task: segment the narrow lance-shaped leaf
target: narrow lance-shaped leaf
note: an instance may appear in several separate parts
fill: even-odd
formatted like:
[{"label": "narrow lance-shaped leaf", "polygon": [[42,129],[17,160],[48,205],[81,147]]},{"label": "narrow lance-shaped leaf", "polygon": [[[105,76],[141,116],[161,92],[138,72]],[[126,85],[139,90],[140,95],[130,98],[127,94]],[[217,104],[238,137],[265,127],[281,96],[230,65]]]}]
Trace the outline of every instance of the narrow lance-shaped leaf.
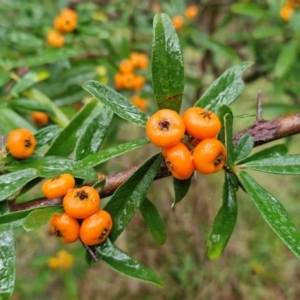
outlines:
[{"label": "narrow lance-shaped leaf", "polygon": [[174,110],[178,112],[180,111],[181,104],[183,96],[184,84],[184,66],[179,39],[173,26],[172,22],[168,16],[162,13],[155,16],[153,23],[152,59],[152,77],[154,94],[159,108],[162,109],[166,108]]},{"label": "narrow lance-shaped leaf", "polygon": [[103,140],[106,135],[108,128],[112,120],[113,114],[112,110],[108,107],[104,106],[103,107],[99,114],[95,116],[93,120],[88,124],[79,137],[75,147],[74,154],[74,160],[80,160],[84,158],[93,153],[97,152]]},{"label": "narrow lance-shaped leaf", "polygon": [[259,211],[265,220],[271,228],[281,239],[292,252],[300,259],[300,233],[295,226],[291,220],[287,212],[280,202],[265,190],[247,173],[242,171],[239,175],[239,178],[245,190],[253,201]]},{"label": "narrow lance-shaped leaf", "polygon": [[174,202],[172,203],[172,207],[173,207],[183,199],[186,195],[190,187],[191,183],[191,178],[190,178],[183,180],[179,180],[173,177],[173,187],[175,196],[174,198]]},{"label": "narrow lance-shaped leaf", "polygon": [[294,155],[290,155],[280,156],[265,158],[260,160],[250,161],[241,166],[248,168],[262,172],[277,174],[290,175],[299,175],[300,173],[300,157],[299,153]]},{"label": "narrow lance-shaped leaf", "polygon": [[233,175],[226,173],[225,177],[225,181],[223,187],[222,204],[214,220],[211,231],[208,238],[206,251],[208,258],[214,259],[220,256],[225,248],[232,233],[236,222],[238,210],[235,187],[234,187],[230,178]]},{"label": "narrow lance-shaped leaf", "polygon": [[28,182],[39,176],[39,172],[36,170],[32,168],[27,168],[27,169],[1,175],[0,178],[0,201],[4,200],[13,195],[17,192]]},{"label": "narrow lance-shaped leaf", "polygon": [[56,125],[51,125],[41,129],[34,135],[36,139],[37,144],[36,145],[36,149],[37,149],[43,146],[53,139],[54,137],[60,133],[62,129],[60,126]]},{"label": "narrow lance-shaped leaf", "polygon": [[149,139],[147,138],[143,138],[134,141],[128,142],[114,146],[96,153],[90,155],[83,159],[79,161],[75,162],[74,167],[75,170],[81,170],[89,168],[94,167],[112,158],[125,153],[129,151],[133,150],[142,146],[149,143]]},{"label": "narrow lance-shaped leaf", "polygon": [[134,215],[141,205],[145,198],[149,187],[156,175],[158,171],[162,161],[162,157],[160,154],[154,156],[151,158],[135,171],[135,173],[122,184],[115,192],[108,203],[104,208],[112,215],[113,225],[112,230],[110,234],[110,239],[114,242],[117,238],[127,226]]},{"label": "narrow lance-shaped leaf", "polygon": [[218,115],[220,119],[222,125],[221,130],[219,134],[219,138],[221,142],[225,145],[227,153],[226,164],[229,168],[233,167],[234,160],[234,156],[233,137],[233,116],[230,108],[226,105],[222,105],[219,109],[218,111]]},{"label": "narrow lance-shaped leaf", "polygon": [[140,210],[144,220],[151,234],[157,243],[160,245],[164,244],[166,240],[167,236],[165,227],[163,221],[160,216],[156,208],[152,202],[146,198],[142,203],[140,207]]},{"label": "narrow lance-shaped leaf", "polygon": [[79,136],[86,127],[101,110],[102,106],[98,101],[94,100],[86,104],[73,118],[56,139],[48,150],[46,154],[47,155],[67,156],[73,151]]},{"label": "narrow lance-shaped leaf", "polygon": [[46,207],[48,208],[44,208],[36,209],[28,214],[23,223],[23,228],[27,231],[29,231],[37,229],[49,223],[51,217],[55,214],[63,213],[64,211],[62,207]]},{"label": "narrow lance-shaped leaf", "polygon": [[254,144],[254,139],[251,135],[247,134],[245,134],[240,138],[238,142],[234,148],[234,160],[239,160],[244,158],[249,155],[253,148]]},{"label": "narrow lance-shaped leaf", "polygon": [[[14,237],[13,230],[9,230],[0,232],[0,299],[2,300],[9,299],[13,292],[15,283],[16,265],[16,253]],[[0,215],[8,214],[9,212],[8,204],[7,201],[0,203]]]},{"label": "narrow lance-shaped leaf", "polygon": [[112,268],[117,271],[127,276],[140,280],[144,281],[160,286],[164,285],[159,278],[149,269],[144,266],[136,260],[112,244],[110,240],[106,238],[106,241],[100,245],[94,248],[96,255],[100,257],[104,261]]},{"label": "narrow lance-shaped leaf", "polygon": [[148,117],[145,113],[141,111],[130,101],[122,95],[115,91],[109,87],[97,81],[91,80],[84,83],[83,88],[88,92],[94,97],[104,104],[111,108],[112,111],[120,117],[130,122],[145,128]]},{"label": "narrow lance-shaped leaf", "polygon": [[201,107],[216,112],[221,105],[224,104],[228,105],[235,101],[239,95],[243,92],[244,88],[244,84],[242,79],[242,75],[245,70],[253,63],[249,62],[243,62],[227,70],[217,79],[213,82],[207,90],[195,104],[195,106]]}]

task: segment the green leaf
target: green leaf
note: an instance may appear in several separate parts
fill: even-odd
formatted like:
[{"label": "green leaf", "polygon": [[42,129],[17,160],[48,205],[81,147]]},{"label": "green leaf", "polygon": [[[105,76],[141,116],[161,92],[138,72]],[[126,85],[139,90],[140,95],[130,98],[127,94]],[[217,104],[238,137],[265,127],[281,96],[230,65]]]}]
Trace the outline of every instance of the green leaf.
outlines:
[{"label": "green leaf", "polygon": [[46,104],[37,102],[33,100],[28,99],[24,99],[20,98],[21,99],[15,99],[10,101],[9,104],[13,109],[19,111],[29,113],[33,111],[41,111],[51,113],[51,108]]},{"label": "green leaf", "polygon": [[236,190],[234,186],[230,177],[235,176],[227,173],[225,175],[225,181],[223,187],[222,204],[214,220],[211,231],[208,238],[206,250],[207,255],[210,259],[214,259],[220,256],[225,248],[232,233],[236,222],[238,210],[236,195]]},{"label": "green leaf", "polygon": [[244,158],[249,155],[253,148],[254,144],[254,139],[251,135],[247,134],[244,134],[238,141],[234,148],[234,153],[235,159],[233,160],[239,160]]},{"label": "green leaf", "polygon": [[229,105],[230,104],[237,99],[238,96],[243,92],[244,88],[244,84],[242,78],[243,73],[248,67],[252,65],[252,62],[243,62],[227,70],[217,79],[213,82],[207,90],[195,104],[195,106],[201,107],[212,111],[217,112],[218,108],[223,104]]},{"label": "green leaf", "polygon": [[178,37],[169,16],[163,13],[155,15],[153,23],[152,57],[152,77],[154,93],[159,109],[171,109],[179,112],[181,105],[183,96],[184,84],[184,65]]},{"label": "green leaf", "polygon": [[133,150],[138,148],[144,145],[149,143],[149,139],[147,138],[142,138],[140,139],[120,144],[93,154],[92,154],[81,160],[76,162],[74,166],[75,170],[81,170],[89,168],[94,167],[112,158]]},{"label": "green leaf", "polygon": [[252,161],[247,162],[247,163],[242,165],[243,167],[252,169],[257,171],[276,174],[289,175],[299,175],[300,173],[300,154],[296,154],[294,155],[290,155],[271,157],[266,158],[258,160]]},{"label": "green leaf", "polygon": [[85,105],[73,118],[51,145],[46,154],[46,155],[67,156],[73,151],[78,139],[78,138],[90,123],[100,112],[103,106],[96,100],[92,100]]},{"label": "green leaf", "polygon": [[150,232],[155,240],[157,244],[161,245],[165,243],[167,236],[164,224],[156,208],[152,202],[146,198],[145,198],[140,207],[140,210],[144,220]]},{"label": "green leaf", "polygon": [[[0,300],[9,299],[13,292],[15,283],[16,265],[16,255],[15,242],[14,237],[13,230],[8,230],[0,232],[0,271],[1,269],[0,276]],[[5,202],[0,203],[0,215],[3,215],[9,213],[9,210],[7,201],[3,201]]]},{"label": "green leaf", "polygon": [[37,170],[28,168],[27,169],[5,174],[0,175],[0,201],[4,200],[13,195],[17,192],[27,183],[35,178],[39,177],[39,172]]},{"label": "green leaf", "polygon": [[275,70],[274,70],[276,78],[281,78],[288,73],[289,70],[291,69],[295,62],[297,58],[298,44],[296,40],[291,40],[291,41],[284,45],[281,51],[280,52],[278,57],[275,63]]},{"label": "green leaf", "polygon": [[[23,161],[16,162],[12,165],[6,166],[7,170],[13,171],[17,171],[22,170],[25,172],[27,168],[35,169],[41,177],[51,178],[60,174],[67,173],[72,175],[77,178],[80,178],[88,180],[94,180],[97,176],[96,172],[92,169],[87,168],[82,170],[75,170],[74,166],[76,162],[70,159],[56,156],[38,157],[31,156],[30,158],[22,160]],[[0,184],[1,182],[1,175],[0,177]],[[1,196],[1,190],[0,193]]]},{"label": "green leaf", "polygon": [[112,230],[110,234],[110,238],[113,243],[126,227],[134,215],[141,205],[145,198],[149,187],[157,173],[160,167],[162,161],[162,157],[160,154],[154,156],[151,158],[135,171],[133,175],[124,182],[115,192],[108,203],[104,208],[111,214],[113,222],[113,226]]},{"label": "green leaf", "polygon": [[52,215],[57,214],[63,213],[64,211],[62,207],[46,207],[48,208],[44,208],[36,209],[29,213],[27,217],[25,219],[23,223],[23,227],[27,232],[33,230],[37,229],[47,224],[50,220],[52,216]]},{"label": "green leaf", "polygon": [[125,97],[107,86],[97,81],[91,80],[83,83],[83,88],[93,96],[105,105],[111,108],[113,112],[122,118],[139,126],[145,127],[148,119],[147,115],[141,111]]},{"label": "green leaf", "polygon": [[234,13],[249,16],[255,18],[269,19],[270,15],[267,10],[262,8],[258,5],[253,3],[238,3],[232,5],[232,10]]},{"label": "green leaf", "polygon": [[80,160],[92,154],[97,152],[100,147],[102,142],[105,137],[108,130],[110,124],[112,120],[113,114],[112,110],[104,105],[99,114],[95,116],[93,120],[89,123],[78,138],[74,151],[74,160]]},{"label": "green leaf", "polygon": [[36,139],[37,143],[36,148],[37,149],[43,146],[49,142],[57,135],[62,131],[61,127],[57,125],[51,125],[41,129],[34,135]]},{"label": "green leaf", "polygon": [[259,211],[265,220],[271,228],[281,239],[292,252],[300,259],[300,249],[299,245],[300,241],[300,233],[292,222],[287,212],[280,202],[265,190],[247,173],[242,171],[239,175],[239,178],[245,190],[253,201]]},{"label": "green leaf", "polygon": [[102,260],[106,262],[110,267],[119,272],[127,276],[140,280],[144,281],[160,286],[164,285],[159,278],[149,269],[144,266],[136,260],[112,244],[108,238],[106,241],[100,245],[94,248],[96,255],[100,256]]},{"label": "green leaf", "polygon": [[229,168],[232,168],[234,164],[234,157],[233,136],[233,117],[231,109],[226,105],[223,105],[219,107],[218,111],[218,115],[222,125],[221,130],[219,134],[219,138],[221,142],[225,145],[227,153],[226,164]]},{"label": "green leaf", "polygon": [[174,202],[172,203],[172,207],[173,207],[183,199],[186,195],[190,187],[191,183],[191,178],[189,178],[185,180],[179,180],[173,177],[173,185],[175,197],[174,198]]},{"label": "green leaf", "polygon": [[77,50],[73,49],[64,47],[65,48],[57,49],[49,49],[45,50],[37,55],[35,55],[26,59],[18,61],[16,60],[12,60],[4,59],[0,60],[0,63],[4,64],[6,68],[7,68],[29,67],[42,65],[47,63],[51,63],[64,59],[80,54],[81,53]]},{"label": "green leaf", "polygon": [[9,214],[0,215],[0,232],[3,231],[7,231],[7,230],[16,228],[22,226],[25,219],[28,214],[34,210],[35,209],[31,209],[27,210],[24,210],[15,212],[7,213]]},{"label": "green leaf", "polygon": [[288,153],[288,149],[286,145],[284,144],[278,144],[273,146],[272,146],[257,152],[249,156],[238,162],[238,165],[253,161],[259,161],[266,158],[283,156],[287,154]]}]

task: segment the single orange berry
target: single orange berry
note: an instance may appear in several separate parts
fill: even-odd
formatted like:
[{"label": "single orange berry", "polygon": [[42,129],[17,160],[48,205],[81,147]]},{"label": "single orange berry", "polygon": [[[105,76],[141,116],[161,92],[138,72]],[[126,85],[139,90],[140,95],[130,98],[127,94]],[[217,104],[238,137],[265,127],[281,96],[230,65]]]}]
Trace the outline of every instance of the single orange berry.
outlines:
[{"label": "single orange berry", "polygon": [[119,71],[124,74],[131,73],[134,71],[134,67],[130,59],[126,59],[122,61],[121,61],[119,65]]},{"label": "single orange berry", "polygon": [[81,225],[80,232],[80,238],[83,243],[87,245],[92,246],[103,242],[108,236],[112,228],[112,219],[109,213],[103,210],[98,210],[96,213],[85,219],[83,221]]},{"label": "single orange berry", "polygon": [[188,179],[193,173],[195,169],[195,168],[192,155],[190,151],[185,144],[184,144],[180,142],[175,145],[175,146],[163,149],[162,153],[165,158],[165,162],[167,167],[175,178],[181,180]]},{"label": "single orange berry", "polygon": [[80,226],[78,222],[75,218],[70,217],[68,214],[64,213],[60,214],[55,214],[51,217],[50,222],[50,233],[55,236],[60,237],[63,243],[71,243],[76,241],[79,237]]},{"label": "single orange berry", "polygon": [[114,82],[116,89],[122,89],[124,88],[123,81],[123,74],[119,73],[117,73],[114,77]]},{"label": "single orange berry", "polygon": [[25,129],[15,129],[17,130],[12,130],[9,134],[7,138],[7,147],[11,154],[13,156],[21,159],[29,157],[34,151],[36,146],[36,140],[34,136],[29,130]]},{"label": "single orange berry", "polygon": [[63,35],[60,32],[56,31],[53,30],[52,32],[51,30],[47,36],[47,40],[50,46],[57,48],[61,48],[64,44],[65,43],[65,39]]},{"label": "single orange berry", "polygon": [[64,8],[60,13],[61,16],[67,17],[71,19],[75,19],[73,20],[77,21],[78,15],[77,17],[77,12],[75,10],[68,8]]},{"label": "single orange berry", "polygon": [[290,21],[291,18],[294,11],[294,8],[288,5],[285,5],[280,11],[280,15],[283,20],[287,22]]},{"label": "single orange berry", "polygon": [[46,180],[43,184],[42,187],[42,191],[45,196],[49,199],[52,199],[64,196],[69,190],[74,188],[75,184],[75,180],[73,176],[69,174],[62,174],[60,175],[54,177],[54,178]]},{"label": "single orange berry", "polygon": [[49,123],[49,118],[47,114],[43,112],[33,111],[35,112],[32,112],[30,116],[31,116],[31,118],[35,123],[36,125],[42,127],[40,126],[44,126]]},{"label": "single orange berry", "polygon": [[145,78],[142,76],[138,75],[134,77],[134,79],[132,87],[135,91],[137,91],[141,90],[145,83]]},{"label": "single orange berry", "polygon": [[133,95],[130,99],[132,103],[142,111],[146,111],[147,109],[147,101],[143,98],[141,98],[137,96]]},{"label": "single orange berry", "polygon": [[179,15],[177,15],[173,17],[172,20],[173,25],[176,30],[180,30],[183,27],[184,21],[183,17]]},{"label": "single orange berry", "polygon": [[70,216],[74,218],[80,219],[84,219],[90,216],[96,212],[99,208],[100,202],[100,197],[96,189],[90,186],[82,186],[82,187],[69,190],[63,199],[63,206],[66,213]]},{"label": "single orange berry", "polygon": [[57,16],[54,20],[54,25],[55,29],[62,33],[70,32],[75,30],[77,26],[77,14],[74,10],[67,8],[63,10],[62,10],[59,16]]},{"label": "single orange berry", "polygon": [[192,5],[188,7],[187,7],[185,11],[185,15],[187,19],[192,19],[196,17],[198,13],[198,9],[196,5]]},{"label": "single orange berry", "polygon": [[226,149],[220,141],[216,139],[205,139],[198,144],[195,148],[193,152],[193,158],[195,169],[199,172],[203,174],[209,174],[214,173],[220,171],[223,167],[225,163],[226,159]]},{"label": "single orange berry", "polygon": [[124,73],[126,74],[122,74],[122,76],[123,88],[128,89],[129,89],[133,88],[135,79],[135,75],[132,73]]},{"label": "single orange berry", "polygon": [[181,140],[184,135],[185,131],[185,127],[182,119],[179,114],[175,111],[168,109],[161,109],[151,116],[148,120],[146,124],[146,133],[151,142],[155,145],[161,147],[165,148],[167,147],[171,147],[177,144]]},{"label": "single orange berry", "polygon": [[192,107],[187,109],[182,116],[183,121],[187,132],[194,137],[201,140],[208,138],[212,138],[219,134],[221,127],[221,123],[217,115],[212,112],[199,107]]}]

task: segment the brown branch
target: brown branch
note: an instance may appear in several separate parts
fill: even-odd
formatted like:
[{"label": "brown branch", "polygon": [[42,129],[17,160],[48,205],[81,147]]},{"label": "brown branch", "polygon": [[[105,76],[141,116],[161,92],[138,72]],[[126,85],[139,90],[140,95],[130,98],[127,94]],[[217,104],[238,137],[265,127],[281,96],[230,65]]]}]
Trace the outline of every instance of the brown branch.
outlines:
[{"label": "brown branch", "polygon": [[[259,120],[249,127],[234,135],[233,140],[235,145],[244,134],[249,134],[254,138],[255,146],[257,146],[271,142],[282,138],[300,133],[300,113],[268,121],[264,120]],[[106,176],[106,183],[99,195],[103,198],[112,195],[119,186],[123,183],[137,170],[139,166],[135,166],[126,170]],[[58,198],[50,200],[48,199],[42,198],[18,204],[19,203],[10,203],[10,211],[17,211],[48,206],[61,205],[62,201],[62,198]],[[155,179],[155,180],[167,177],[171,175],[166,167],[163,163]],[[87,185],[94,185],[93,181]]]}]

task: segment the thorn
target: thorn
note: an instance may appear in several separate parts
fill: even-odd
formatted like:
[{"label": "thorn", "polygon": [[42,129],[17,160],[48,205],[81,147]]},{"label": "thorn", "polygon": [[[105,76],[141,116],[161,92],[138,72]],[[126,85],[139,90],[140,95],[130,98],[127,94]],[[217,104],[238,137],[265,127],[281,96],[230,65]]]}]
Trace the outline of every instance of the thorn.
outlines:
[{"label": "thorn", "polygon": [[94,261],[97,262],[98,260],[95,254],[91,248],[89,246],[82,242],[81,238],[80,240],[83,246],[88,252]]},{"label": "thorn", "polygon": [[257,99],[257,110],[256,121],[258,121],[258,122],[262,120],[262,103],[261,96],[261,92],[259,89]]}]

